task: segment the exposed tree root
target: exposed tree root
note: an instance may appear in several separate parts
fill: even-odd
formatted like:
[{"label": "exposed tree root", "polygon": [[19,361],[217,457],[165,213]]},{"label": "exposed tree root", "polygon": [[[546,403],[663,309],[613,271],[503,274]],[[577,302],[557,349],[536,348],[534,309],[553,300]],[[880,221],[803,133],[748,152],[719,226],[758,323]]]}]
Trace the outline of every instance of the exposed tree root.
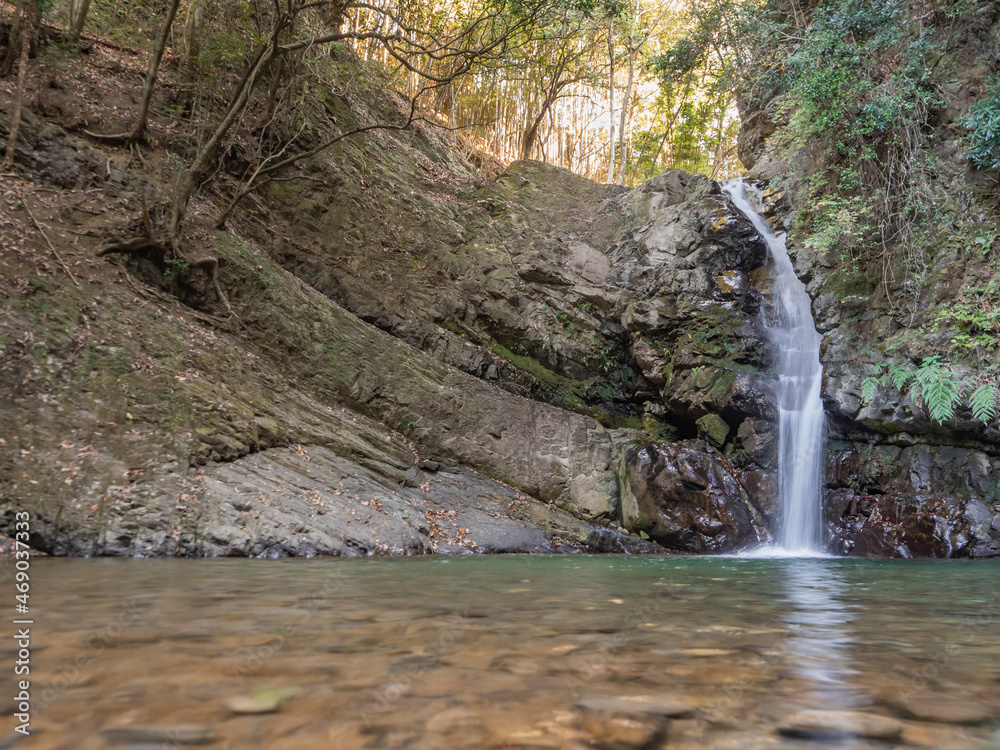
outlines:
[{"label": "exposed tree root", "polygon": [[187,261],[190,266],[198,266],[210,268],[211,279],[218,298],[224,305],[231,317],[234,314],[226,296],[222,290],[219,281],[219,266],[218,259],[213,256],[207,256],[207,257],[195,260]]},{"label": "exposed tree root", "polygon": [[222,290],[219,280],[219,263],[217,258],[213,256],[207,256],[196,259],[188,259],[175,250],[176,243],[164,243],[147,235],[111,243],[98,250],[97,256],[101,257],[112,254],[120,254],[133,255],[149,251],[155,251],[161,259],[171,258],[181,261],[189,267],[196,267],[203,268],[210,277],[212,285],[218,299],[225,307],[230,316],[234,315],[233,311],[227,297]]},{"label": "exposed tree root", "polygon": [[31,210],[26,197],[22,197],[22,204],[37,230],[45,240],[51,251],[77,288],[80,288],[80,284],[70,268],[35,217]]},{"label": "exposed tree root", "polygon": [[82,131],[87,137],[107,143],[120,144],[130,143],[131,133],[103,134],[83,129]]},{"label": "exposed tree root", "polygon": [[112,243],[100,249],[97,253],[99,258],[112,253],[133,254],[148,250],[159,250],[165,257],[166,251],[161,244],[148,237],[137,237],[131,239]]}]

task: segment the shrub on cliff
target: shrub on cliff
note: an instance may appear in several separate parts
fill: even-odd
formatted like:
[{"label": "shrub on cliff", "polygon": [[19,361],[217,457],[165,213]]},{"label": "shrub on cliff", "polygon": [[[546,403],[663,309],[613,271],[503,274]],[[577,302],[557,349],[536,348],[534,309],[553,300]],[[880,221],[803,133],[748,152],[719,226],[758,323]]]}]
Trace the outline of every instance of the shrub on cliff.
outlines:
[{"label": "shrub on cliff", "polygon": [[1000,170],[1000,75],[994,77],[987,83],[985,96],[971,106],[962,124],[970,130],[967,137],[969,145],[967,156],[976,167],[983,170]]}]

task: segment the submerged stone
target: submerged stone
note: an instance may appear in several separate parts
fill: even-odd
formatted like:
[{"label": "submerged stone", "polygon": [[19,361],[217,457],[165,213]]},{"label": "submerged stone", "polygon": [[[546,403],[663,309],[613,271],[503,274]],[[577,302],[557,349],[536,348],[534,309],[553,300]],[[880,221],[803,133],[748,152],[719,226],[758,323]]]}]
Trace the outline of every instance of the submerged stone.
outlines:
[{"label": "submerged stone", "polygon": [[102,730],[104,737],[113,744],[162,743],[166,746],[199,745],[209,744],[214,741],[215,735],[210,727],[197,725],[126,725],[124,726],[108,727]]},{"label": "submerged stone", "polygon": [[227,710],[234,714],[264,714],[277,712],[280,706],[281,699],[273,697],[235,696],[224,701],[224,704]]},{"label": "submerged stone", "polygon": [[962,725],[974,725],[983,723],[989,720],[993,714],[990,708],[973,702],[964,701],[939,695],[915,697],[899,704],[900,713],[910,718],[925,721],[940,723]]},{"label": "submerged stone", "polygon": [[633,696],[629,697],[586,697],[575,702],[578,708],[594,711],[609,711],[627,713],[645,713],[674,718],[686,718],[694,714],[695,708],[685,703],[649,696]]},{"label": "submerged stone", "polygon": [[816,740],[830,740],[856,738],[862,738],[889,741],[899,738],[903,730],[903,724],[897,720],[882,716],[851,711],[831,710],[812,710],[798,713],[784,719],[778,726],[778,731],[785,736]]}]

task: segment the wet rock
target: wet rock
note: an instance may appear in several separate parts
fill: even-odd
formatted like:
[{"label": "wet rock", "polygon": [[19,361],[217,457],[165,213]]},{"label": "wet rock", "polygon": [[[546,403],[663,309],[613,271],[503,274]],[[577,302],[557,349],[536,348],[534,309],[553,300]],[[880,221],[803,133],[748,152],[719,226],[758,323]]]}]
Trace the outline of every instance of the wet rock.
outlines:
[{"label": "wet rock", "polygon": [[583,712],[580,727],[589,743],[603,750],[630,750],[654,746],[665,739],[671,718],[689,717],[695,712],[691,706],[662,699],[642,697],[629,698],[584,698],[577,702],[577,708]]},{"label": "wet rock", "polygon": [[691,368],[674,369],[672,376],[662,388],[664,402],[672,413],[680,417],[697,418],[711,412],[721,414],[727,421],[740,422],[748,417],[769,418],[774,414],[774,404],[765,379],[760,375],[721,365],[701,364]]},{"label": "wet rock", "polygon": [[722,418],[715,414],[707,414],[696,421],[696,425],[698,429],[698,436],[714,445],[716,447],[722,447],[730,431],[730,427]]},{"label": "wet rock", "polygon": [[862,557],[935,557],[942,558],[968,556],[974,528],[966,513],[966,502],[949,498],[914,496],[898,493],[874,496],[842,490],[828,493],[825,516],[832,525],[832,546],[838,553]]},{"label": "wet rock", "polygon": [[741,463],[764,469],[774,468],[776,460],[776,452],[777,428],[773,423],[759,419],[749,418],[741,422],[737,430],[737,438],[738,446],[742,450]]},{"label": "wet rock", "polygon": [[489,733],[481,713],[466,707],[454,707],[439,712],[429,717],[425,725],[426,731],[432,734],[445,736],[452,740],[451,745],[456,746],[471,746],[476,745],[485,746],[489,745]]},{"label": "wet rock", "polygon": [[841,317],[841,310],[842,304],[840,299],[834,294],[826,294],[816,298],[813,302],[813,311],[816,328],[818,332],[825,333],[833,329],[840,323]]},{"label": "wet rock", "polygon": [[586,541],[586,546],[590,549],[597,552],[620,554],[664,554],[667,550],[658,544],[641,536],[631,535],[618,529],[596,528]]},{"label": "wet rock", "polygon": [[277,712],[280,706],[281,701],[274,698],[265,698],[250,696],[237,696],[227,699],[223,703],[227,710],[234,714],[242,715],[249,714],[264,714]]},{"label": "wet rock", "polygon": [[729,649],[707,648],[687,648],[680,651],[687,656],[698,657],[707,657],[730,656],[737,652]]},{"label": "wet rock", "polygon": [[[771,351],[757,317],[762,299],[752,279],[766,259],[766,248],[749,221],[737,212],[725,196],[719,194],[718,186],[683,197],[679,192],[675,198],[659,194],[655,184],[648,184],[623,200],[639,215],[647,209],[650,222],[636,231],[634,252],[616,251],[612,256],[624,267],[621,294],[625,306],[620,321],[629,335],[631,354],[646,379],[657,388],[670,415],[690,422],[712,413],[733,425],[750,415],[764,417],[774,410],[757,373],[767,367]],[[669,174],[652,182],[668,184],[681,179],[678,175]],[[645,208],[644,194],[660,195]]]},{"label": "wet rock", "polygon": [[813,710],[798,713],[784,719],[778,725],[779,733],[792,737],[814,740],[832,740],[856,738],[863,738],[887,741],[894,741],[902,734],[903,724],[897,720],[877,715],[850,711],[828,710]]},{"label": "wet rock", "polygon": [[740,479],[752,502],[760,509],[764,516],[769,528],[776,528],[780,511],[778,489],[778,477],[777,472],[757,470],[742,471]]},{"label": "wet rock", "polygon": [[633,750],[640,748],[651,747],[665,739],[668,727],[668,721],[660,717],[647,714],[625,715],[603,712],[588,712],[581,720],[580,727],[590,746],[605,750]]},{"label": "wet rock", "polygon": [[904,728],[901,740],[908,746],[912,746],[942,750],[953,748],[957,750],[963,750],[976,747],[979,739],[953,727],[936,725],[925,723],[907,723]]},{"label": "wet rock", "polygon": [[627,448],[624,454],[622,473],[622,522],[629,530],[646,533],[653,540],[671,549],[696,553],[725,552],[763,541],[769,537],[763,518],[723,457],[700,441],[684,441],[677,443],[648,443]]}]

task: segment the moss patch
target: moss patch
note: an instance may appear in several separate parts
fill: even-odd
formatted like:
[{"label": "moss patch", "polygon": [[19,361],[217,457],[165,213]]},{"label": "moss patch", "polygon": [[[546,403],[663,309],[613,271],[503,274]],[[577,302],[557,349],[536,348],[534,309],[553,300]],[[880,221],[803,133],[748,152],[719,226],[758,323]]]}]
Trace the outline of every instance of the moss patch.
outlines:
[{"label": "moss patch", "polygon": [[710,413],[702,417],[696,421],[699,437],[707,440],[717,447],[721,447],[724,443],[730,431],[730,426],[719,415]]},{"label": "moss patch", "polygon": [[571,380],[548,369],[532,357],[515,354],[505,347],[499,344],[494,344],[491,348],[494,354],[509,362],[518,369],[531,375],[539,381],[557,390],[567,391],[578,397],[583,395],[588,384]]}]

